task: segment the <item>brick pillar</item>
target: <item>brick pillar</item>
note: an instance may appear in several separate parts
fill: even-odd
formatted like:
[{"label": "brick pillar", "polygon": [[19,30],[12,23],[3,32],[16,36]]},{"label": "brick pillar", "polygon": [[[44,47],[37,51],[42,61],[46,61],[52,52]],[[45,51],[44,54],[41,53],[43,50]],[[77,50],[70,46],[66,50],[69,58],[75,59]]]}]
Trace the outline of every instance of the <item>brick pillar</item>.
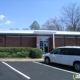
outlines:
[{"label": "brick pillar", "polygon": [[36,46],[38,49],[40,44],[39,43],[39,36],[36,36]]}]

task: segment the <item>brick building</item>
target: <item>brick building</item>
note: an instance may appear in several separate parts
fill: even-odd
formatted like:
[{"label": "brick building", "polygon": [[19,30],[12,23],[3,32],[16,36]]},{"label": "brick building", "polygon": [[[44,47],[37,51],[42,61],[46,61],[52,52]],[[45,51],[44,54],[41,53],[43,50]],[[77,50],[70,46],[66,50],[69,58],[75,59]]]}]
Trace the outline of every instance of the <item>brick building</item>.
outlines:
[{"label": "brick building", "polygon": [[61,46],[80,46],[80,32],[75,32],[63,31],[59,31],[45,30],[11,30],[9,31],[0,31],[0,47],[37,47],[42,49],[44,53],[45,52],[48,52],[52,50],[53,48]]}]

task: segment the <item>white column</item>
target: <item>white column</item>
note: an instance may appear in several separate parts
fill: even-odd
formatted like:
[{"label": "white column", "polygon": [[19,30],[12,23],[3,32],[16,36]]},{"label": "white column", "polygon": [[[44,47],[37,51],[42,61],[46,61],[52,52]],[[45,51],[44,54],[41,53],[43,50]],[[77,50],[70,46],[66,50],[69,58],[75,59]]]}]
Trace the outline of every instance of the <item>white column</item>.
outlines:
[{"label": "white column", "polygon": [[55,47],[55,37],[53,32],[53,50]]}]

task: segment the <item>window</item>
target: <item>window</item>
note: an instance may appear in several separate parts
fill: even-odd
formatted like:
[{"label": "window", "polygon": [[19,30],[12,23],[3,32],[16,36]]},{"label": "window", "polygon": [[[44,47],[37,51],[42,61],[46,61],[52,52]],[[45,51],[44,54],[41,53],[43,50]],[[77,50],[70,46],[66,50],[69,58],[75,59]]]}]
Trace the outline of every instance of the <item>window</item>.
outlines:
[{"label": "window", "polygon": [[72,53],[70,48],[62,48],[60,53],[63,55],[71,55]]},{"label": "window", "polygon": [[80,55],[80,49],[75,48],[71,50],[73,53],[73,55]]},{"label": "window", "polygon": [[80,49],[74,48],[62,48],[60,53],[63,55],[80,55]]},{"label": "window", "polygon": [[68,55],[76,55],[80,56],[80,49],[76,48],[58,48],[56,49],[52,51],[51,50],[51,54],[55,54]]},{"label": "window", "polygon": [[60,49],[56,49],[52,51],[51,50],[51,54],[60,54]]}]

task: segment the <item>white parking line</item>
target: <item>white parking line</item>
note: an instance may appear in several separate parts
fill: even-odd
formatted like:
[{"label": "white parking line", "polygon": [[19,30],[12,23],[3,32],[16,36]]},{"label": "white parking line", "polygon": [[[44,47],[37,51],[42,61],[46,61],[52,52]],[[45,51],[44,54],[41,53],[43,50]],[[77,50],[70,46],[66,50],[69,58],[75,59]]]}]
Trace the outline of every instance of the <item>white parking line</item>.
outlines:
[{"label": "white parking line", "polygon": [[[48,65],[41,63],[33,61],[33,63],[36,63],[37,64],[46,66],[52,68],[63,71],[74,74],[74,73],[78,73],[76,72],[70,71],[58,68],[50,66],[51,65]],[[79,74],[80,74],[80,73],[79,72]]]},{"label": "white parking line", "polygon": [[10,68],[23,76],[28,79],[30,79],[30,77],[29,77],[16,69],[11,66],[5,62],[1,62]]}]

